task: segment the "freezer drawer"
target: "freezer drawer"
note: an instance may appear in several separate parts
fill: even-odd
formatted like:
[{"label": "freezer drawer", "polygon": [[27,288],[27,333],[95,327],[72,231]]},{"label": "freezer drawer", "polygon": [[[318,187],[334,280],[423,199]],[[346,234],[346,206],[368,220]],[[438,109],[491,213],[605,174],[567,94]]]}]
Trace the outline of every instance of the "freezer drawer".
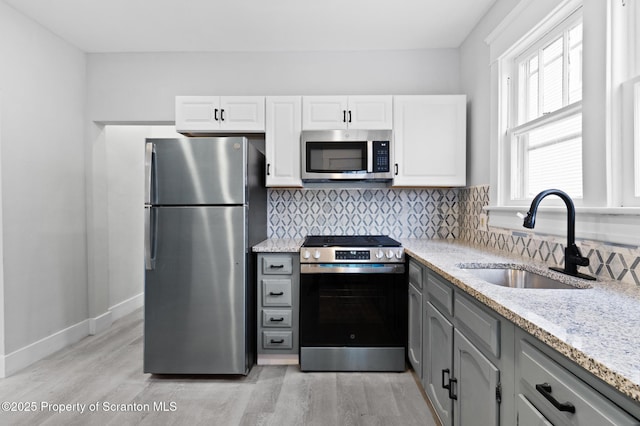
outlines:
[{"label": "freezer drawer", "polygon": [[247,139],[242,137],[224,137],[208,138],[147,139],[147,153],[149,166],[148,183],[149,194],[147,204],[158,205],[206,205],[245,204],[245,196],[247,164]]}]

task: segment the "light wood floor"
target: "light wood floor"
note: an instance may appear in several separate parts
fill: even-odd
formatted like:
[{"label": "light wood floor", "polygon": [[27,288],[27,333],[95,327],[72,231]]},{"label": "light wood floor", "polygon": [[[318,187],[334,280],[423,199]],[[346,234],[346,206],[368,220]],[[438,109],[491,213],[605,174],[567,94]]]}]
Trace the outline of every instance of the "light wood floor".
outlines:
[{"label": "light wood floor", "polygon": [[[302,373],[297,366],[255,366],[247,377],[160,377],[142,373],[142,311],[140,310],[116,322],[110,330],[97,336],[91,336],[72,346],[59,352],[8,378],[0,379],[0,402],[15,403],[13,408],[24,408],[18,405],[34,403],[34,412],[14,412],[0,411],[0,425],[139,425],[196,425],[341,425],[435,425],[432,415],[410,371],[403,373]],[[78,407],[69,407],[73,412],[56,413],[54,404],[86,404],[85,413],[80,413]],[[89,412],[90,404],[97,404],[97,411]],[[160,403],[165,403],[165,411],[161,411]],[[134,407],[115,404],[139,404]]]}]

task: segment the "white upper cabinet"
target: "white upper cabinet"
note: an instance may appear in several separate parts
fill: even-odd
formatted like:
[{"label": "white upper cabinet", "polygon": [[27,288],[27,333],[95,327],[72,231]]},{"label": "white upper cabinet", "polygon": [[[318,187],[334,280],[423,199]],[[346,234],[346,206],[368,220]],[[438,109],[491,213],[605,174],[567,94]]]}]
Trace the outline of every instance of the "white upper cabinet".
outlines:
[{"label": "white upper cabinet", "polygon": [[300,96],[275,96],[266,98],[266,128],[265,139],[266,161],[266,187],[302,187],[300,172],[301,163],[300,142],[300,137],[302,121],[302,108]]},{"label": "white upper cabinet", "polygon": [[190,133],[224,131],[230,131],[265,132],[265,96],[176,96],[176,113],[175,118],[177,131],[183,133]]},{"label": "white upper cabinet", "polygon": [[395,96],[393,102],[393,115],[395,173],[393,186],[440,186],[449,187],[466,185],[466,95],[410,95],[408,96]]},{"label": "white upper cabinet", "polygon": [[369,130],[392,129],[393,121],[393,96],[375,96],[303,96],[303,119],[302,126],[303,130],[344,129],[365,129]]}]

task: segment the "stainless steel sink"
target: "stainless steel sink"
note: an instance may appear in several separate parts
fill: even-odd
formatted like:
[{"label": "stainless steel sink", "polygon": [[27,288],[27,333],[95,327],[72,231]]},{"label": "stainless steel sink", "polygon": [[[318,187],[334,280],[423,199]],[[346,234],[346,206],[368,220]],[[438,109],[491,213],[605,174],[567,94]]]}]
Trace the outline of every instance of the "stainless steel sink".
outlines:
[{"label": "stainless steel sink", "polygon": [[495,285],[514,288],[535,289],[579,289],[582,287],[576,287],[530,271],[505,267],[507,268],[483,268],[461,267],[481,279]]}]

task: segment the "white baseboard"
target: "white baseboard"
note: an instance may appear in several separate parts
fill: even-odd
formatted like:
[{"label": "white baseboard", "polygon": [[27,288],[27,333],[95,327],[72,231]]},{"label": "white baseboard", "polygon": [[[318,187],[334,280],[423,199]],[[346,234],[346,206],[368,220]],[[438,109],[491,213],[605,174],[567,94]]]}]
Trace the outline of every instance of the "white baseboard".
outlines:
[{"label": "white baseboard", "polygon": [[114,321],[121,318],[143,306],[144,300],[143,292],[111,307],[105,313],[94,318],[90,318],[53,334],[4,356],[0,355],[0,378],[7,377],[28,366],[90,335],[98,334],[109,329]]},{"label": "white baseboard", "polygon": [[110,310],[96,317],[88,319],[89,323],[89,335],[95,335],[107,330],[113,322],[112,314]]},{"label": "white baseboard", "polygon": [[117,320],[131,313],[137,309],[143,306],[144,302],[144,292],[132,297],[109,308],[112,315],[113,321]]},{"label": "white baseboard", "polygon": [[9,354],[5,355],[2,361],[3,366],[2,377],[7,377],[41,359],[68,346],[81,340],[89,334],[89,320],[85,320],[53,334]]}]

